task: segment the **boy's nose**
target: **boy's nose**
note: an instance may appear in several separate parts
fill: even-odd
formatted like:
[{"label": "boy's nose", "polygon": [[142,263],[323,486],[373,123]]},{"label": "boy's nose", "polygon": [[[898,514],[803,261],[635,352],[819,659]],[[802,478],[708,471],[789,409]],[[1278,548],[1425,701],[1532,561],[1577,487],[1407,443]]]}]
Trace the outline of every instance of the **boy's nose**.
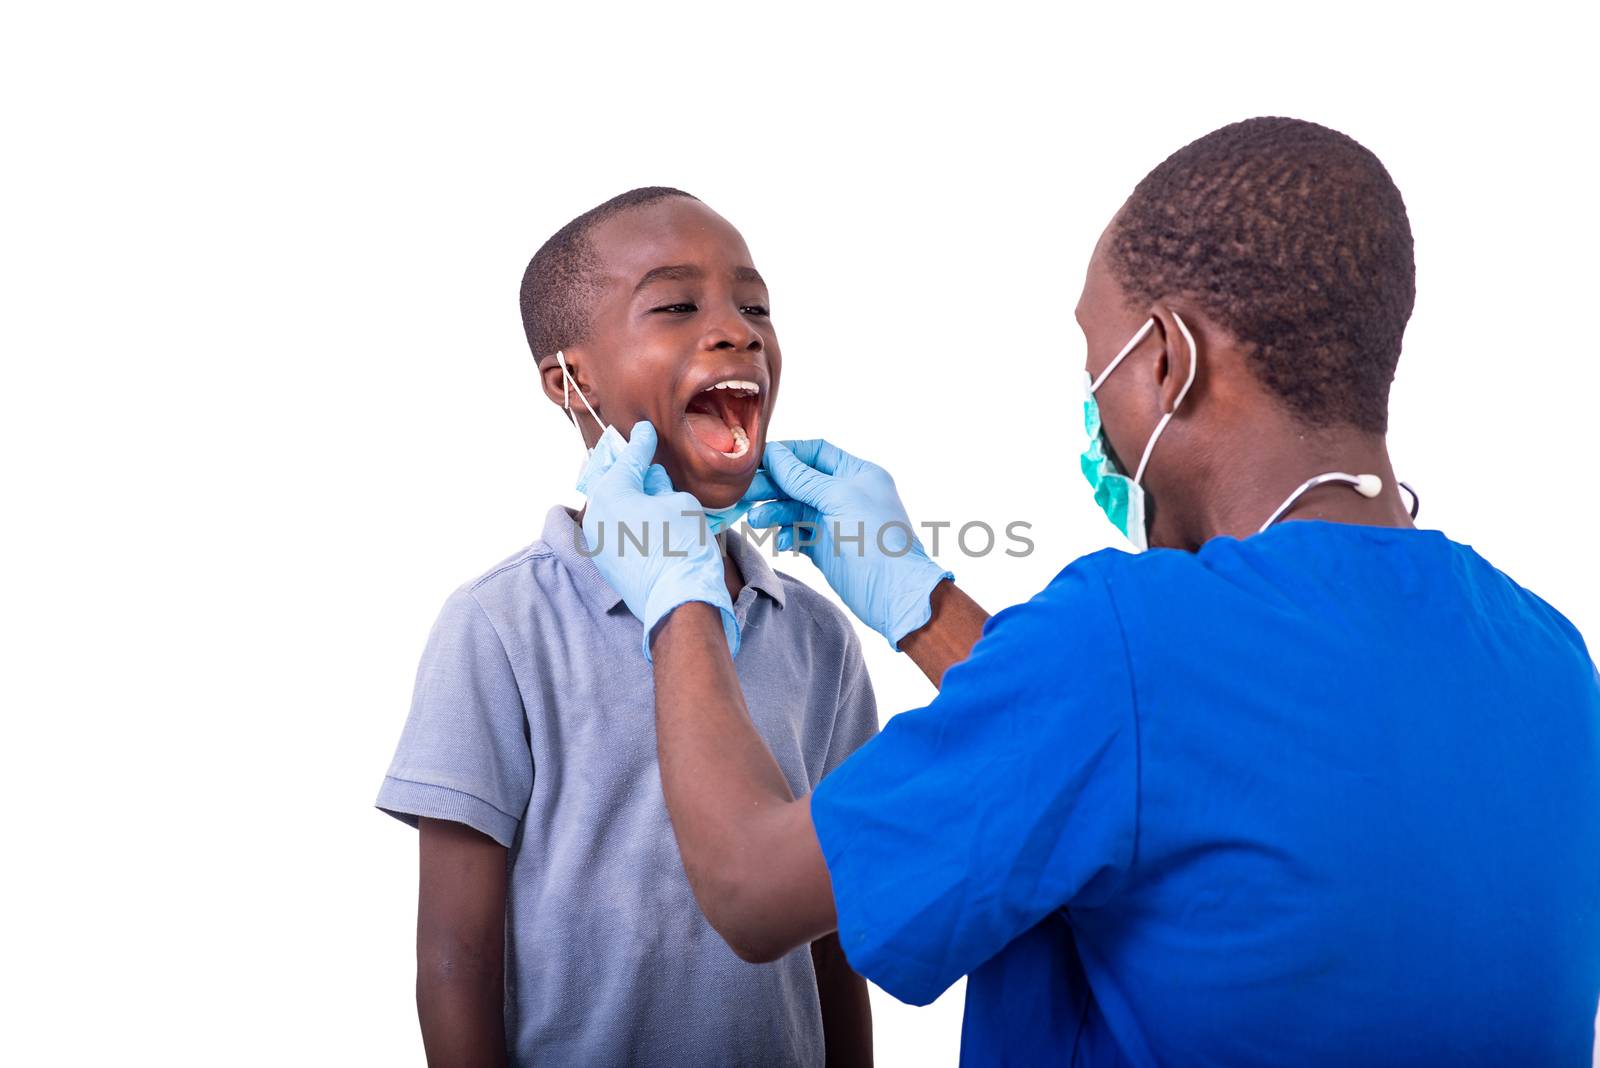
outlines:
[{"label": "boy's nose", "polygon": [[751,327],[742,314],[736,313],[722,315],[710,325],[703,340],[704,347],[717,350],[736,349],[755,352],[762,350],[763,342],[760,333]]}]

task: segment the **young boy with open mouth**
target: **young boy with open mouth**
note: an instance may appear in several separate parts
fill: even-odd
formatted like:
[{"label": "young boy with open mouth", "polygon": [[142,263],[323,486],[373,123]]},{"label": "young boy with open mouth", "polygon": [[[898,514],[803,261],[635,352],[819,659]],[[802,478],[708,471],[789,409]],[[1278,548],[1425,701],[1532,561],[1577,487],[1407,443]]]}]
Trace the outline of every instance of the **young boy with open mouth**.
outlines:
[{"label": "young boy with open mouth", "polygon": [[[642,626],[596,568],[577,516],[560,505],[549,511],[541,538],[452,594],[432,631],[418,673],[412,709],[377,805],[421,830],[417,1000],[430,1064],[541,1063],[575,1065],[871,1063],[870,1018],[864,981],[850,972],[834,936],[766,965],[741,961],[703,919],[683,872],[656,769],[652,668],[641,654]],[[660,431],[656,458],[676,489],[695,495],[715,532],[734,515],[756,472],[781,375],[781,357],[764,284],[738,231],[699,200],[678,190],[650,187],[617,196],[565,225],[536,253],[523,279],[521,312],[544,389],[591,447],[646,418]],[[742,637],[735,663],[761,732],[799,796],[877,731],[875,703],[850,623],[823,596],[772,569],[759,550],[733,531],[720,530],[726,581]]]}]

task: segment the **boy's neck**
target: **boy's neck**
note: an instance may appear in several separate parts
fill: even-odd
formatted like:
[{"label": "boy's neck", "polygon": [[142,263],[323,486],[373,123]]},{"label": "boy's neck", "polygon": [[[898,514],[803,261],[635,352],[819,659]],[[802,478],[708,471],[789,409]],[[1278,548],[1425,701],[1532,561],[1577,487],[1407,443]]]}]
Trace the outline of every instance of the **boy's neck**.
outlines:
[{"label": "boy's neck", "polygon": [[743,587],[743,577],[732,556],[726,550],[726,544],[725,539],[730,535],[725,531],[716,536],[717,541],[724,565],[724,572],[725,580],[731,599],[736,601]]}]

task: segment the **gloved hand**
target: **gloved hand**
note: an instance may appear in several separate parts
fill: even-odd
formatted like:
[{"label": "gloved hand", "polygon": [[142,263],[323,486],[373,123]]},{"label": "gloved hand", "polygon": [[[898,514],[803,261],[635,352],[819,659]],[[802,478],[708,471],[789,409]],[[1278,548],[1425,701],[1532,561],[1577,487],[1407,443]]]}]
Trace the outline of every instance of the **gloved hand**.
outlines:
[{"label": "gloved hand", "polygon": [[647,420],[634,424],[627,443],[611,463],[588,472],[588,502],[582,525],[597,569],[644,625],[643,653],[649,661],[651,633],[671,610],[689,601],[702,601],[719,607],[731,654],[737,654],[739,637],[719,546],[706,529],[700,503],[690,493],[674,491],[664,467],[650,463],[657,447],[657,433]]},{"label": "gloved hand", "polygon": [[[955,576],[929,559],[913,530],[889,472],[821,440],[768,442],[763,463],[769,480],[786,498],[752,508],[745,522],[754,527],[780,526],[778,548],[786,550],[797,547],[810,558],[852,612],[898,649],[900,640],[930,620],[932,591],[941,580]],[[811,523],[811,528],[795,528],[795,523]]]}]

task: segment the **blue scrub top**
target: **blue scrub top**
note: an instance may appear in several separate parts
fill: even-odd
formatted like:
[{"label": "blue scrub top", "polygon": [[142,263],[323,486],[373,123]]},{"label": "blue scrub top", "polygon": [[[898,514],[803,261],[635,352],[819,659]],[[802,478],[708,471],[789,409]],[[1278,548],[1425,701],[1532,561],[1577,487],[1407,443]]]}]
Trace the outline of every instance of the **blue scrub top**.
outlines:
[{"label": "blue scrub top", "polygon": [[1099,553],[1074,562],[1034,599],[994,616],[969,660],[950,669],[930,706],[903,714],[818,786],[811,807],[834,887],[842,944],[855,969],[903,1001],[924,1005],[969,972],[962,1063],[1113,1065],[1589,1065],[1600,980],[1600,680],[1579,634],[1561,615],[1464,547],[1433,533],[1294,520],[1243,541],[1219,537],[1198,552]]}]

